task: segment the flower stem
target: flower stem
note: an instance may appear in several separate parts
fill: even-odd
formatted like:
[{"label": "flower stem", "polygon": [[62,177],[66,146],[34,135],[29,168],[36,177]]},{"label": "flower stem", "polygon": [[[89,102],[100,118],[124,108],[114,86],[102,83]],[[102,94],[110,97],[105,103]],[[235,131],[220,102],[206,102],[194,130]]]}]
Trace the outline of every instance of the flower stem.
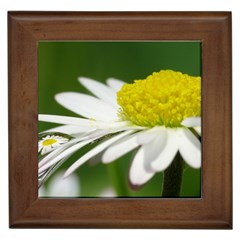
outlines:
[{"label": "flower stem", "polygon": [[169,167],[165,170],[163,176],[164,174],[163,186],[162,197],[178,197],[180,196],[182,181],[183,169],[184,165],[183,160],[179,152],[178,152],[175,157],[174,160]]}]

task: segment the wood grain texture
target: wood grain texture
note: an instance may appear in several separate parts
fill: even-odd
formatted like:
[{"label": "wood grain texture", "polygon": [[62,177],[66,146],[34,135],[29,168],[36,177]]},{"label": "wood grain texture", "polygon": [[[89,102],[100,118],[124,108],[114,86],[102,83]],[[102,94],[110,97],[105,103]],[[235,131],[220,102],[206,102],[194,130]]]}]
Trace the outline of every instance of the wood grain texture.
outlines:
[{"label": "wood grain texture", "polygon": [[[232,228],[232,152],[231,85],[231,13],[225,12],[100,12],[8,12],[9,69],[9,161],[10,209],[10,228],[119,228],[219,228],[228,229]],[[37,174],[37,127],[38,105],[38,57],[37,49],[39,40],[159,40],[172,40],[176,41],[197,40],[202,42],[202,161],[202,199],[125,198],[109,199],[102,198],[54,199],[38,199]]]}]

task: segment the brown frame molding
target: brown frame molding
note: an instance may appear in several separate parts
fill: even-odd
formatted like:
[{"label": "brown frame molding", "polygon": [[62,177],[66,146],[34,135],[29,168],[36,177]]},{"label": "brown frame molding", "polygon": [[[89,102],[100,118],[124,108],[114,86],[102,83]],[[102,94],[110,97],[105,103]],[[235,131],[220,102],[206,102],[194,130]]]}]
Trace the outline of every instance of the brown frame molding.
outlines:
[{"label": "brown frame molding", "polygon": [[[219,228],[232,229],[232,170],[231,69],[231,12],[225,12],[8,12],[9,73],[9,145],[10,227],[15,228],[126,228]],[[203,156],[203,164],[202,199],[160,199],[154,198],[142,199],[136,198],[122,199],[88,198],[70,199],[38,199],[37,177],[37,143],[37,130],[38,108],[38,58],[37,45],[39,40],[198,40],[202,41],[202,92],[203,112],[202,116],[203,134],[202,140]]]}]

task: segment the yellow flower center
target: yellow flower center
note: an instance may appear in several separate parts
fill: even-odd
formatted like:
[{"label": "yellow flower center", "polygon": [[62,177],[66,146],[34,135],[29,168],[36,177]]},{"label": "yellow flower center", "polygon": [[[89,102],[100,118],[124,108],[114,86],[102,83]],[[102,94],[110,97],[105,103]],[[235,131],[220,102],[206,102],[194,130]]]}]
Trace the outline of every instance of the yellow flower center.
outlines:
[{"label": "yellow flower center", "polygon": [[55,139],[47,139],[48,140],[44,140],[42,143],[43,146],[48,146],[53,144],[57,142],[57,140]]},{"label": "yellow flower center", "polygon": [[162,70],[159,72],[155,72],[143,80],[136,80],[131,84],[124,84],[123,86],[117,94],[117,99],[118,103],[121,107],[119,115],[122,119],[131,121],[134,124],[141,126],[145,126],[152,127],[158,125],[164,125],[167,127],[180,127],[183,119],[194,116],[201,116],[201,77],[195,77],[170,70]]}]

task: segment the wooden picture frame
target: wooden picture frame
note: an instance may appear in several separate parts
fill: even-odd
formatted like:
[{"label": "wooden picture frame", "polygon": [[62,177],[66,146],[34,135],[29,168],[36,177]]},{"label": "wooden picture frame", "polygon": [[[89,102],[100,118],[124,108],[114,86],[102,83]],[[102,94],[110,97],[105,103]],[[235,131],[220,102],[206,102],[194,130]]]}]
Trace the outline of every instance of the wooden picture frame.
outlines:
[{"label": "wooden picture frame", "polygon": [[[232,156],[231,99],[231,12],[226,12],[8,12],[9,72],[9,177],[10,195],[9,200],[10,228],[199,228],[232,229]],[[65,198],[38,199],[37,165],[38,105],[38,40],[65,40],[69,41],[82,40],[138,40],[142,41],[151,40],[163,40],[186,41],[198,40],[202,42],[202,126],[203,130],[202,139],[202,198],[193,199],[189,198],[172,199],[150,198]]]}]

